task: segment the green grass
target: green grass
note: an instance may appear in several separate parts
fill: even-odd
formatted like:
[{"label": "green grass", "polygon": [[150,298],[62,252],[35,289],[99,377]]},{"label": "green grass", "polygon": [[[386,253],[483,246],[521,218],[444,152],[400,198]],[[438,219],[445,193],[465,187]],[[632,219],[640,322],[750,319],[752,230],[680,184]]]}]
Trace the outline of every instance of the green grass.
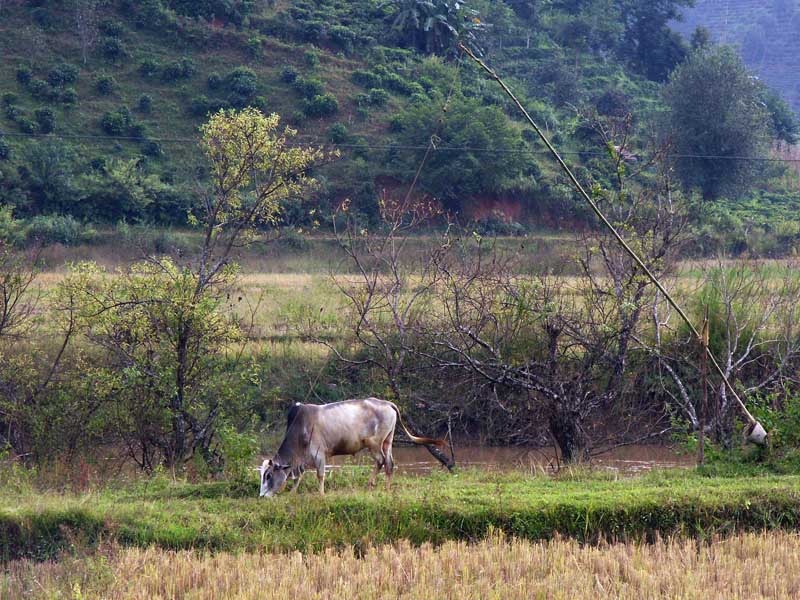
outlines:
[{"label": "green grass", "polygon": [[28,556],[45,559],[74,544],[93,545],[102,539],[112,539],[124,545],[223,550],[310,551],[328,547],[369,546],[406,539],[415,544],[451,540],[478,540],[497,530],[526,540],[548,539],[559,533],[585,542],[601,539],[651,539],[655,536],[677,534],[703,537],[743,530],[796,529],[800,524],[800,476],[764,476],[744,478],[705,477],[693,472],[658,472],[636,479],[613,479],[585,473],[565,478],[536,477],[520,473],[491,474],[468,470],[454,476],[436,473],[426,477],[397,477],[393,492],[366,492],[366,469],[336,473],[325,498],[317,497],[310,477],[297,497],[286,493],[273,500],[257,499],[256,482],[239,491],[225,483],[191,484],[158,480],[82,495],[43,493],[6,494],[0,500],[0,551],[4,559]]}]

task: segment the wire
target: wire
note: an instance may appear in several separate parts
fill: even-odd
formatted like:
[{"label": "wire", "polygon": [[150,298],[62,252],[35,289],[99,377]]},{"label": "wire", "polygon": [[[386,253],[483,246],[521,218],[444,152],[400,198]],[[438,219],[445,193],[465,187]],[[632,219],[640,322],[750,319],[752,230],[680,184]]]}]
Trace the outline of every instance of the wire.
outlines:
[{"label": "wire", "polygon": [[[0,137],[54,138],[63,139],[73,139],[107,141],[132,141],[141,142],[146,141],[162,143],[181,143],[197,145],[199,138],[164,138],[78,134],[50,134],[11,132],[4,132]],[[774,163],[800,163],[800,158],[789,158],[758,156],[689,154],[685,153],[666,154],[666,158],[681,159],[706,160],[732,160]],[[549,150],[535,149],[508,149],[467,146],[444,146],[436,145],[435,152],[472,152],[505,155],[544,155],[549,154]],[[404,150],[427,151],[430,145],[380,144],[331,144],[337,148],[359,150]],[[563,151],[560,155],[569,156],[596,156],[601,157],[608,156],[607,152],[597,151]],[[293,147],[301,144],[288,144]]]}]

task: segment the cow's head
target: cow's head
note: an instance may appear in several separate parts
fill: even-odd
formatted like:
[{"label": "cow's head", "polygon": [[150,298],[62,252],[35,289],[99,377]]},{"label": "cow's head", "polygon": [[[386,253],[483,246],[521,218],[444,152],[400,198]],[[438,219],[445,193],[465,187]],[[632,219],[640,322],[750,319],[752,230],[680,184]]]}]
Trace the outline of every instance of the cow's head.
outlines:
[{"label": "cow's head", "polygon": [[260,497],[270,497],[280,492],[285,486],[291,470],[291,465],[280,463],[271,459],[265,459],[259,469],[261,480],[260,493]]}]

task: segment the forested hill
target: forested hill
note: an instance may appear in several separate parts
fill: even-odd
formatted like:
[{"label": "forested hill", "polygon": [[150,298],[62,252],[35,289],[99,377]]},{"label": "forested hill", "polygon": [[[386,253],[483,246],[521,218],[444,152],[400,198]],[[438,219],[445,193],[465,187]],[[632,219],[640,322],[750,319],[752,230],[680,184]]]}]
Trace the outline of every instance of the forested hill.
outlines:
[{"label": "forested hill", "polygon": [[800,6],[793,0],[698,0],[695,7],[686,9],[684,21],[675,25],[677,30],[690,34],[698,26],[706,27],[716,41],[735,45],[739,47],[746,64],[775,89],[779,90],[796,111],[800,111],[800,55],[797,51],[797,41],[800,34]]},{"label": "forested hill", "polygon": [[[583,128],[582,114],[633,115],[638,132],[650,131],[661,108],[660,87],[690,50],[687,42],[668,27],[688,0],[503,0],[431,0],[202,0],[4,0],[0,6],[0,202],[19,219],[55,214],[85,222],[183,224],[204,171],[197,147],[198,128],[212,111],[249,106],[276,113],[300,132],[299,141],[339,146],[341,159],[315,173],[321,184],[310,201],[317,210],[311,218],[307,199],[288,203],[285,214],[287,224],[305,226],[347,197],[366,220],[374,218],[377,199],[409,183],[433,135],[437,149],[427,161],[418,186],[454,211],[500,223],[512,219],[534,226],[570,226],[586,217],[496,86],[454,52],[455,34],[480,48],[560,146],[589,168],[602,143]],[[450,109],[440,123],[444,98],[452,95]]]}]

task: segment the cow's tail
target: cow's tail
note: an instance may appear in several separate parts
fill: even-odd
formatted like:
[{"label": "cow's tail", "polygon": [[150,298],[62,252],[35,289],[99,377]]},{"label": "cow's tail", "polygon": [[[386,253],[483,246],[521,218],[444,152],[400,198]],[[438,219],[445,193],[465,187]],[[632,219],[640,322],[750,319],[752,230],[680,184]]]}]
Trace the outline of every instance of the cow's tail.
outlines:
[{"label": "cow's tail", "polygon": [[406,434],[411,440],[413,442],[417,444],[428,445],[433,445],[439,447],[444,447],[447,442],[443,439],[436,439],[424,437],[419,437],[412,434],[406,426],[402,419],[401,414],[399,409],[393,402],[389,402],[395,411],[399,422]]}]

